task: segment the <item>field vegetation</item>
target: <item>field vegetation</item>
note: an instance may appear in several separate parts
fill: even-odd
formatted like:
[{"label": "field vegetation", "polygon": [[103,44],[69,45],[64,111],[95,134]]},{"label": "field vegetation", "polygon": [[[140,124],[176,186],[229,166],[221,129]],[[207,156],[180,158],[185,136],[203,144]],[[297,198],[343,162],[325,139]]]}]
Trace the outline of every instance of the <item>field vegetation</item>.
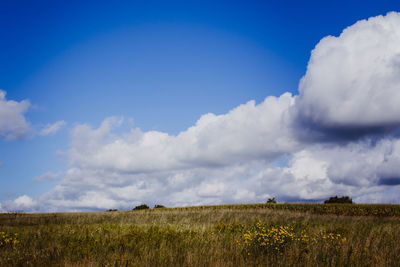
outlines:
[{"label": "field vegetation", "polygon": [[38,214],[6,213],[0,214],[0,266],[247,266],[400,266],[400,205],[286,204],[249,204],[247,205],[226,205],[177,208],[158,208],[129,211],[113,211],[82,213],[58,213]]}]

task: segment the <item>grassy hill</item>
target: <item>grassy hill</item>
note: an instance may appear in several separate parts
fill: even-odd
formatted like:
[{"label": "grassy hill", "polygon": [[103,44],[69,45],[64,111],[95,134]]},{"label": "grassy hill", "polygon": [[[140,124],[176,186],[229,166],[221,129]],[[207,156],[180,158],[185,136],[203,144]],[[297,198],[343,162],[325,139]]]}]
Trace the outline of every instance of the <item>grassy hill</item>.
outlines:
[{"label": "grassy hill", "polygon": [[57,265],[72,266],[249,266],[367,266],[400,266],[400,205],[312,204],[244,204],[152,209],[148,210],[76,213],[59,213],[37,214],[7,213],[0,214],[0,266],[53,266]]}]

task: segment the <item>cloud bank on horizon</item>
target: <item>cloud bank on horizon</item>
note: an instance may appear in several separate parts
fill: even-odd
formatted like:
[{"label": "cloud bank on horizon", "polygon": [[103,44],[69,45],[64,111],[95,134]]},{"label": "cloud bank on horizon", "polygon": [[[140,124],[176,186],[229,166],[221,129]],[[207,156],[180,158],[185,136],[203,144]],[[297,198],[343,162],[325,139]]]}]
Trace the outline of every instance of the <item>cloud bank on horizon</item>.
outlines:
[{"label": "cloud bank on horizon", "polygon": [[[349,195],[357,202],[375,202],[400,203],[400,13],[392,12],[384,16],[379,16],[360,21],[344,30],[338,37],[330,36],[323,38],[312,51],[306,73],[299,83],[299,96],[285,93],[278,97],[268,96],[262,103],[256,104],[253,100],[241,105],[222,115],[208,114],[202,115],[195,125],[176,135],[155,131],[142,132],[138,127],[122,134],[116,134],[114,130],[124,123],[123,118],[113,117],[106,118],[97,129],[83,123],[75,126],[71,133],[70,147],[66,153],[70,166],[52,190],[35,199],[24,195],[12,201],[2,202],[0,210],[48,211],[99,210],[112,208],[129,209],[141,203],[175,206],[205,204],[263,202],[268,198],[275,196],[282,201],[319,201],[336,194]],[[21,136],[29,126],[22,114],[29,108],[29,102],[5,101],[5,92],[0,93],[0,136],[9,139]],[[42,130],[43,136],[64,127],[65,121]],[[55,179],[61,175],[48,172],[35,180]]]}]

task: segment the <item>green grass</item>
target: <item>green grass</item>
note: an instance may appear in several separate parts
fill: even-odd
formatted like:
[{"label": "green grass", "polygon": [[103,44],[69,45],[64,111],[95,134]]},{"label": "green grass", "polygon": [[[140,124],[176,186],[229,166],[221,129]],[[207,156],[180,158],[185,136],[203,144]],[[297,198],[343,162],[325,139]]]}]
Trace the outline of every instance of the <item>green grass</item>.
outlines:
[{"label": "green grass", "polygon": [[[400,266],[400,205],[334,205],[312,204],[250,204],[248,205],[232,205],[202,206],[186,208],[155,209],[139,211],[125,211],[78,213],[27,214],[15,213],[0,214],[0,232],[4,233],[4,238],[0,235],[0,266],[191,266],[393,266]],[[287,229],[285,233],[279,233],[277,229]]]}]

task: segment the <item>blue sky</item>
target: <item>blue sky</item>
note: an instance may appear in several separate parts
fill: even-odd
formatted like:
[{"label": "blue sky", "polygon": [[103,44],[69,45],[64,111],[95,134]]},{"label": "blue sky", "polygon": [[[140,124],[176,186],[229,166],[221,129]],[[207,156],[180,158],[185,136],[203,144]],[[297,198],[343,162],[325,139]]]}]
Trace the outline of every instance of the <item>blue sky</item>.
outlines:
[{"label": "blue sky", "polygon": [[[86,156],[96,158],[91,164],[79,162],[74,153],[82,125],[96,129],[109,117],[116,116],[124,121],[110,130],[112,142],[122,141],[129,132],[139,128],[142,133],[156,132],[176,136],[194,126],[201,116],[210,113],[222,116],[251,100],[255,100],[255,105],[261,105],[268,96],[280,97],[285,91],[298,96],[299,81],[306,73],[311,52],[324,36],[339,36],[345,28],[361,20],[399,10],[400,4],[395,1],[235,1],[90,1],[0,1],[0,89],[6,92],[7,101],[29,101],[30,105],[23,115],[30,128],[19,138],[0,138],[0,201],[12,208],[11,202],[24,195],[34,202],[73,180],[85,179],[86,175],[72,178],[68,171],[85,168],[114,170],[103,179],[126,179],[125,184],[135,185],[151,181],[160,173],[144,178],[124,177],[125,173],[141,174],[141,168],[127,171],[118,165],[96,166],[103,156],[90,150]],[[302,144],[272,154],[262,151],[233,152],[216,159],[205,156],[189,167],[172,167],[171,163],[161,171],[175,169],[193,170],[207,166],[222,166],[220,171],[226,174],[229,165],[257,161],[255,171],[271,164],[283,168],[289,161],[301,156],[304,149]],[[208,197],[207,188],[216,188],[225,181],[197,181],[205,187],[193,190],[196,178],[186,178],[193,182],[172,192],[198,192],[199,198],[195,201],[170,200],[169,205],[234,202],[235,199],[220,197],[218,192],[227,192],[222,187]],[[83,205],[50,204],[48,209],[61,210],[99,209],[115,206],[124,208],[150,198],[141,191],[135,195],[144,194],[142,200],[136,198],[120,200],[109,196],[103,206]],[[336,118],[320,122],[318,117],[310,119],[312,125],[321,130],[322,134],[309,134],[314,141],[321,135],[327,138],[325,132],[337,124]],[[79,192],[69,188],[62,201],[74,199],[75,194],[110,194],[95,189]],[[237,197],[237,201],[256,201],[270,195],[279,194],[279,190],[250,197]],[[355,145],[354,140],[343,142],[340,128],[334,140],[341,139],[336,145],[343,147]],[[381,194],[367,188],[355,193],[363,202],[365,194]],[[42,130],[57,122],[62,122],[57,130],[46,135]],[[198,177],[199,173],[176,173],[169,176]],[[240,182],[251,174],[246,172],[231,178]],[[386,125],[397,129],[396,118],[389,121],[380,120]],[[369,136],[357,139],[358,144],[374,139],[387,140]],[[304,196],[283,195],[282,198],[303,200]],[[223,126],[213,140],[225,138]],[[345,119],[346,129],[359,124]],[[333,191],[328,191],[310,200],[322,199]],[[337,192],[350,193],[354,191],[340,187]],[[107,141],[102,140],[98,145],[105,149]],[[82,188],[88,187],[96,181],[88,183],[82,182]],[[162,191],[166,200],[170,191]],[[299,113],[308,116],[304,107]],[[44,175],[55,179],[38,179]],[[371,151],[380,150],[380,146],[374,146]],[[386,176],[376,181],[388,181]],[[122,186],[111,184],[110,189]],[[395,185],[398,177],[392,177]],[[398,189],[389,188],[391,193]]]}]

